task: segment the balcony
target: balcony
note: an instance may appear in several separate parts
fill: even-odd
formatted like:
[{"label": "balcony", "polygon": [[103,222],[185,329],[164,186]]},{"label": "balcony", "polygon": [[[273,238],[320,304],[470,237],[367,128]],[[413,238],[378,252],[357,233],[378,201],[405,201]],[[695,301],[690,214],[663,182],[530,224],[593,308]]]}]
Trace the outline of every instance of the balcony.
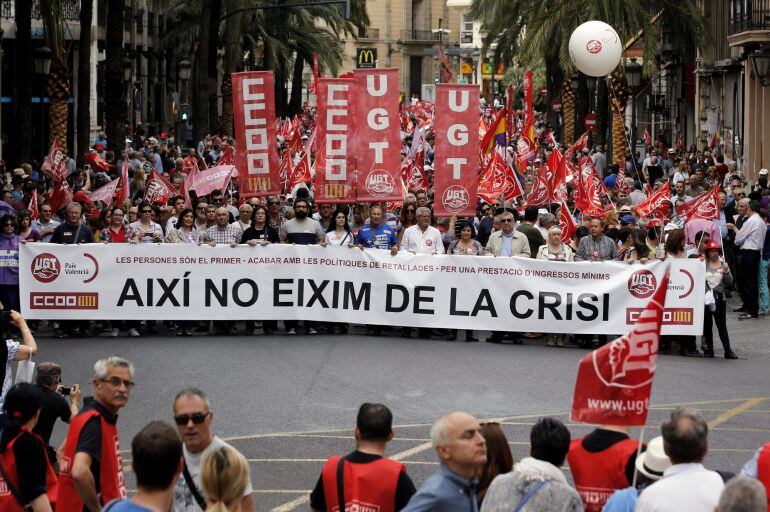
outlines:
[{"label": "balcony", "polygon": [[372,27],[366,27],[366,29],[360,32],[358,38],[359,41],[364,40],[362,41],[369,40],[380,40],[380,29]]},{"label": "balcony", "polygon": [[402,30],[401,40],[405,43],[427,44],[426,43],[432,44],[439,41],[439,32],[435,33],[431,30],[410,29],[412,30]]},{"label": "balcony", "polygon": [[[61,0],[61,7],[63,16],[66,21],[79,21],[80,7],[80,0]],[[4,19],[15,19],[15,0],[0,0],[0,16]],[[37,20],[41,19],[40,6],[39,0],[32,0],[32,19]]]},{"label": "balcony", "polygon": [[730,7],[728,25],[728,41],[730,46],[741,46],[751,44],[757,44],[770,43],[770,0],[730,0]]}]

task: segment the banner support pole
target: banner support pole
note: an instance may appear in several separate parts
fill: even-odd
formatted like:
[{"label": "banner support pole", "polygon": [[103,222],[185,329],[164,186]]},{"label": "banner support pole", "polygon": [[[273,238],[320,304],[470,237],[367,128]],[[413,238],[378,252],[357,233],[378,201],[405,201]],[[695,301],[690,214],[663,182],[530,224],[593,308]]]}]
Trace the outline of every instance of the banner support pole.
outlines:
[{"label": "banner support pole", "polygon": [[[643,441],[644,437],[646,428],[646,423],[642,427],[640,434],[640,436],[636,454],[636,459],[637,461],[642,451]],[[634,471],[632,485],[633,488],[636,488],[637,482],[638,470],[635,463],[634,465]]]}]

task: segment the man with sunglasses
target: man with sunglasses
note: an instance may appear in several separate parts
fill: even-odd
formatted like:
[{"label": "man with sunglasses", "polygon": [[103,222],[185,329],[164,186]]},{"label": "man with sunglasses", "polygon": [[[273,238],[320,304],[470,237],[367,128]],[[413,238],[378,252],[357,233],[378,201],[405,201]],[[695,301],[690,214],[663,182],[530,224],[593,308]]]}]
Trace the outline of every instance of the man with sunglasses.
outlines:
[{"label": "man with sunglasses", "polygon": [[[174,420],[183,443],[183,455],[184,463],[183,476],[178,480],[174,491],[173,512],[200,512],[206,509],[205,498],[201,489],[199,480],[202,458],[208,450],[217,450],[224,446],[230,446],[225,442],[213,435],[211,428],[213,419],[213,414],[207,397],[202,391],[196,388],[185,388],[176,395],[173,406]],[[241,510],[253,511],[253,503],[252,496],[253,490],[250,478],[241,503]]]},{"label": "man with sunglasses", "polygon": [[40,205],[40,210],[39,219],[33,220],[31,225],[32,229],[38,231],[41,237],[41,242],[46,243],[50,242],[51,238],[56,227],[60,225],[60,222],[52,219],[53,213],[50,203],[45,202]]},{"label": "man with sunglasses", "polygon": [[278,196],[270,196],[267,198],[268,216],[268,224],[277,230],[280,230],[282,226],[286,221],[283,215],[281,202]]},{"label": "man with sunglasses", "polygon": [[98,361],[94,366],[93,380],[94,398],[71,423],[59,462],[60,476],[56,510],[97,512],[109,501],[127,497],[117,429],[118,411],[126,405],[133,386],[134,370],[133,364],[123,358],[112,356]]}]

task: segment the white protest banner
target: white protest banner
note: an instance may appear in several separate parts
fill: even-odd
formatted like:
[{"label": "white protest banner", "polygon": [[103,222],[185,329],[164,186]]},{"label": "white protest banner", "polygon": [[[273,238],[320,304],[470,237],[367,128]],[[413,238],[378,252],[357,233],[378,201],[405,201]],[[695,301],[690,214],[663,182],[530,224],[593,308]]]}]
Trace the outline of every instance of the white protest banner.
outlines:
[{"label": "white protest banner", "polygon": [[[404,326],[534,332],[624,334],[641,313],[662,278],[668,261],[635,266],[624,263],[560,263],[521,258],[494,258],[490,256],[421,255],[332,247],[282,245],[234,247],[163,244],[89,244],[70,246],[37,243],[20,246],[20,290],[23,315],[30,319],[92,319],[309,320]],[[699,260],[671,260],[671,277],[662,333],[696,335],[702,331],[704,307],[704,266]]]}]

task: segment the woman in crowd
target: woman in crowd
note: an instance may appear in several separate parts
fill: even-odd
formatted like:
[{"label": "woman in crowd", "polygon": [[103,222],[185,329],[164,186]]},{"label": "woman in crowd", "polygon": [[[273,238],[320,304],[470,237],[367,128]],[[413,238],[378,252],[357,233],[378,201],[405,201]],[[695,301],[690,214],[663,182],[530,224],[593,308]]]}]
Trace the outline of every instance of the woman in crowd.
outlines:
[{"label": "woman in crowd", "polygon": [[[6,325],[0,325],[0,336],[5,339],[4,343],[0,342],[0,384],[2,387],[0,394],[0,410],[2,410],[5,397],[12,385],[12,362],[17,361],[28,360],[37,353],[37,347],[35,339],[21,314],[15,311],[11,311],[10,316],[10,323],[20,331],[22,340],[21,343],[15,341],[10,338]],[[0,414],[0,432],[3,429],[7,419],[5,414]]]},{"label": "woman in crowd", "polygon": [[403,205],[400,214],[400,222],[401,228],[397,234],[397,239],[400,245],[403,233],[407,228],[412,226],[417,223],[416,216],[416,210],[417,206],[413,203],[408,203]]},{"label": "woman in crowd", "polygon": [[685,247],[685,234],[683,229],[674,229],[669,231],[664,244],[665,251],[665,255],[663,259],[670,258],[686,258]]},{"label": "woman in crowd", "polygon": [[547,243],[540,247],[536,256],[537,259],[552,261],[573,261],[574,255],[570,246],[561,242],[562,231],[560,227],[554,226],[548,230],[548,236]]},{"label": "woman in crowd", "polygon": [[57,477],[52,467],[46,451],[46,445],[42,438],[31,432],[37,422],[43,402],[43,393],[40,387],[27,383],[19,383],[11,388],[7,394],[3,407],[7,422],[0,438],[0,476],[4,482],[6,492],[0,494],[0,510],[11,512],[30,510],[34,512],[49,512],[53,510],[52,503],[57,492]]},{"label": "woman in crowd", "polygon": [[586,236],[590,234],[589,230],[587,226],[578,226],[570,242],[570,248],[572,249],[573,255],[577,250],[579,246],[581,239]]},{"label": "woman in crowd", "polygon": [[132,235],[130,239],[130,243],[160,243],[163,239],[163,232],[161,226],[152,220],[153,210],[151,203],[144,202],[139,204],[138,208],[139,214],[139,220],[129,226]]},{"label": "woman in crowd", "polygon": [[256,205],[253,210],[251,224],[243,233],[240,243],[255,246],[258,242],[262,245],[266,245],[269,243],[279,243],[279,234],[277,230],[269,224],[267,211],[264,205]]},{"label": "woman in crowd", "polygon": [[647,243],[647,235],[643,229],[639,228],[636,228],[632,230],[630,238],[631,240],[631,245],[626,254],[624,261],[630,264],[633,263],[645,263],[649,262],[651,250]]},{"label": "woman in crowd", "polygon": [[624,228],[619,231],[618,235],[617,240],[619,244],[618,249],[618,254],[617,259],[620,261],[625,261],[628,252],[633,246],[632,230],[628,228]]},{"label": "woman in crowd", "polygon": [[333,222],[330,223],[325,236],[326,244],[333,246],[346,246],[354,244],[354,238],[347,220],[347,216],[343,210],[339,209],[332,215]]},{"label": "woman in crowd", "polygon": [[111,209],[108,221],[109,221],[108,225],[100,231],[99,239],[101,242],[108,243],[127,243],[131,237],[130,232],[124,221],[125,217],[125,213],[123,207],[117,206]]},{"label": "woman in crowd", "polygon": [[[701,355],[697,348],[694,336],[674,335],[661,336],[661,352],[670,350],[670,344],[672,341],[678,343],[680,347],[680,354],[684,356],[697,357]],[[685,234],[683,229],[672,229],[668,234],[665,243],[665,259],[671,258],[673,259],[686,258],[685,239]]]},{"label": "woman in crowd", "polygon": [[[186,208],[180,214],[174,228],[166,235],[165,243],[186,244],[192,244],[197,246],[199,242],[200,233],[195,224],[195,216],[192,209]],[[192,320],[183,320],[177,322],[177,336],[192,336]]]},{"label": "woman in crowd", "polygon": [[486,441],[487,451],[487,460],[485,464],[477,469],[478,486],[476,495],[479,509],[480,509],[486,493],[494,478],[499,475],[508,473],[512,470],[514,462],[508,441],[498,422],[482,422],[480,432]]},{"label": "woman in crowd", "polygon": [[[462,255],[471,255],[476,256],[484,254],[483,248],[480,243],[476,240],[476,233],[472,223],[467,220],[460,220],[458,224],[460,228],[460,238],[456,239],[449,243],[447,254]],[[474,330],[466,330],[465,339],[466,342],[476,342],[479,340],[474,335]],[[457,338],[457,330],[450,329],[448,339],[454,342]],[[453,228],[455,221],[454,216],[451,223]],[[414,208],[414,205],[408,205],[408,208]]]},{"label": "woman in crowd", "polygon": [[3,310],[20,310],[19,279],[19,245],[23,238],[17,234],[17,228],[18,224],[14,215],[4,215],[0,220],[0,300]]},{"label": "woman in crowd", "polygon": [[204,455],[201,465],[200,483],[208,505],[205,512],[242,512],[241,504],[247,485],[249,477],[248,463],[244,457],[234,449],[228,446],[223,446],[215,450],[209,451]]},{"label": "woman in crowd", "polygon": [[708,306],[705,307],[703,332],[705,345],[704,357],[714,358],[713,341],[712,320],[716,324],[720,339],[722,343],[726,359],[738,359],[731,349],[726,322],[726,312],[727,304],[725,296],[725,286],[732,286],[733,280],[729,267],[720,257],[721,249],[719,244],[715,241],[711,241],[705,246],[706,260],[705,264],[706,270],[705,274],[707,289],[713,293],[716,309],[712,312]]},{"label": "woman in crowd", "polygon": [[31,220],[30,215],[27,211],[23,211],[18,214],[17,219],[18,224],[17,233],[22,239],[28,242],[39,242],[41,238],[40,234],[35,230],[31,228]]}]

